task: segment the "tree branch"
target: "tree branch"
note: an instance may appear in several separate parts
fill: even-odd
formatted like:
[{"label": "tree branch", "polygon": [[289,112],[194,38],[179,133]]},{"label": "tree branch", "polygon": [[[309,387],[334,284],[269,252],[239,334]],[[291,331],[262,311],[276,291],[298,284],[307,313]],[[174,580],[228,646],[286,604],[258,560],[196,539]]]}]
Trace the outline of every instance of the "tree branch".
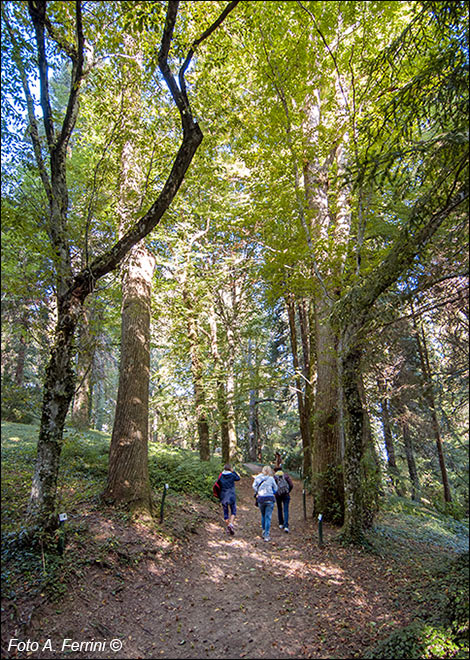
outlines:
[{"label": "tree branch", "polygon": [[[102,255],[94,260],[91,265],[76,275],[67,295],[83,301],[94,288],[96,281],[116,268],[130,249],[155,228],[175,197],[181,185],[195,153],[203,138],[202,132],[198,124],[194,121],[190,105],[185,93],[180,91],[168,63],[168,58],[178,10],[179,0],[170,0],[167,7],[167,13],[158,58],[159,67],[181,116],[183,131],[183,139],[174,161],[171,171],[158,197],[151,207],[119,241]],[[238,2],[231,2],[214,24],[200,36],[199,43],[215,30]]]},{"label": "tree branch", "polygon": [[43,160],[38,127],[34,109],[34,102],[30,91],[26,73],[22,62],[20,48],[2,4],[1,12],[12,44],[12,56],[16,66],[20,75],[23,91],[25,95],[27,108],[30,135],[37,166],[49,203],[51,200],[52,192],[49,177]]},{"label": "tree branch", "polygon": [[28,0],[28,9],[35,31],[37,47],[39,76],[40,78],[40,100],[43,113],[43,121],[50,151],[53,147],[55,142],[55,137],[52,116],[52,110],[50,101],[48,79],[48,69],[45,44],[45,19],[46,4],[45,0]]}]

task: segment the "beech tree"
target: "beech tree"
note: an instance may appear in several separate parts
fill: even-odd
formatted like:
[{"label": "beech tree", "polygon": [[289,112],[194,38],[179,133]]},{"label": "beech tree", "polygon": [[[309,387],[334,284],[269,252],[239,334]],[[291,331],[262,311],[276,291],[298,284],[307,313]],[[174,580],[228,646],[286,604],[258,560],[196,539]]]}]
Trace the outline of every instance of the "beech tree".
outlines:
[{"label": "beech tree", "polygon": [[[81,1],[73,3],[74,17],[69,15],[71,7],[67,5],[68,32],[74,34],[73,44],[63,37],[61,29],[52,22],[45,0],[28,2],[30,25],[34,30],[43,125],[46,137],[48,165],[44,157],[33,100],[14,26],[10,26],[10,34],[28,108],[29,128],[38,168],[48,202],[48,229],[53,249],[56,276],[57,322],[45,383],[37,459],[27,517],[28,528],[38,531],[52,529],[57,526],[55,503],[57,479],[65,419],[75,387],[75,376],[72,368],[73,338],[84,301],[93,292],[97,281],[116,268],[128,252],[158,224],[177,193],[195,153],[202,140],[202,132],[193,115],[186,87],[185,75],[198,45],[212,34],[236,5],[236,1],[230,2],[215,22],[206,29],[189,50],[176,78],[170,67],[169,58],[178,12],[178,2],[169,1],[158,56],[158,67],[181,117],[182,131],[182,142],[162,190],[152,205],[112,247],[92,259],[78,272],[74,272],[67,228],[68,224],[67,149],[73,134],[78,114],[80,93],[87,70],[84,26]],[[71,60],[70,90],[65,115],[59,127],[51,105],[48,70],[50,55],[48,38]]]}]

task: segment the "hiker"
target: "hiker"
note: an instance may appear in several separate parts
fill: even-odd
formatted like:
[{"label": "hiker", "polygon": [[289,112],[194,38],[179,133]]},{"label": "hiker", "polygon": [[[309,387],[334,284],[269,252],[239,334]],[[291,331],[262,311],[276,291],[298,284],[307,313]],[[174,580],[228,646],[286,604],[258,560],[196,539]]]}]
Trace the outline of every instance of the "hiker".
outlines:
[{"label": "hiker", "polygon": [[280,529],[284,529],[285,533],[289,533],[289,513],[290,493],[293,488],[293,482],[290,476],[280,468],[276,468],[274,478],[278,487],[276,494],[276,499],[279,527]]},{"label": "hiker", "polygon": [[[233,470],[231,464],[227,463],[224,468],[218,479],[221,488],[220,493],[220,500],[223,507],[223,513],[226,524],[226,530],[229,535],[234,535],[234,522],[236,515],[236,502],[235,481],[240,480],[240,476]],[[229,513],[229,506],[230,508],[230,516]]]},{"label": "hiker", "polygon": [[270,532],[272,515],[275,501],[275,494],[278,488],[275,480],[273,476],[273,470],[269,465],[265,465],[260,473],[256,476],[253,483],[253,488],[257,497],[257,501],[261,514],[262,536],[266,542],[270,542]]}]

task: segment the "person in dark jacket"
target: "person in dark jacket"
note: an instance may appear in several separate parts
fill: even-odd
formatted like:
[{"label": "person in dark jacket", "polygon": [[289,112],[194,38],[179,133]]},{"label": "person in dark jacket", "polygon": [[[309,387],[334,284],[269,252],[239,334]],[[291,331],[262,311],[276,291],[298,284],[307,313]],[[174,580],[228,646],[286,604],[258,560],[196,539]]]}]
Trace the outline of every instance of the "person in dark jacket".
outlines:
[{"label": "person in dark jacket", "polygon": [[[278,516],[279,528],[284,529],[285,533],[289,533],[289,515],[290,493],[293,488],[293,482],[290,476],[279,467],[275,472],[274,478],[278,486],[278,489],[275,496],[276,500]],[[283,483],[286,482],[287,486]]]},{"label": "person in dark jacket", "polygon": [[[241,479],[239,475],[233,470],[231,465],[227,462],[219,478],[219,482],[221,487],[220,500],[223,507],[223,513],[226,524],[226,530],[229,535],[234,535],[234,522],[236,515],[236,501],[235,482]],[[229,506],[230,508],[230,516],[229,513]]]}]

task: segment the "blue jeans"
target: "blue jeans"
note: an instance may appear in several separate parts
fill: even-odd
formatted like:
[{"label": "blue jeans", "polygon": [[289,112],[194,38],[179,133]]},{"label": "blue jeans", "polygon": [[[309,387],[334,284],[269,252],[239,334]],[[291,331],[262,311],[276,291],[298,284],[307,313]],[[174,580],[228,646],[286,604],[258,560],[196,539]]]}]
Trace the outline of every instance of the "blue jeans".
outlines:
[{"label": "blue jeans", "polygon": [[259,502],[259,508],[261,512],[261,525],[263,530],[263,534],[265,537],[269,537],[271,524],[272,515],[274,507],[274,501],[269,501]]},{"label": "blue jeans", "polygon": [[283,497],[276,498],[278,517],[279,524],[288,529],[289,515],[289,511],[290,495],[286,495]]}]

